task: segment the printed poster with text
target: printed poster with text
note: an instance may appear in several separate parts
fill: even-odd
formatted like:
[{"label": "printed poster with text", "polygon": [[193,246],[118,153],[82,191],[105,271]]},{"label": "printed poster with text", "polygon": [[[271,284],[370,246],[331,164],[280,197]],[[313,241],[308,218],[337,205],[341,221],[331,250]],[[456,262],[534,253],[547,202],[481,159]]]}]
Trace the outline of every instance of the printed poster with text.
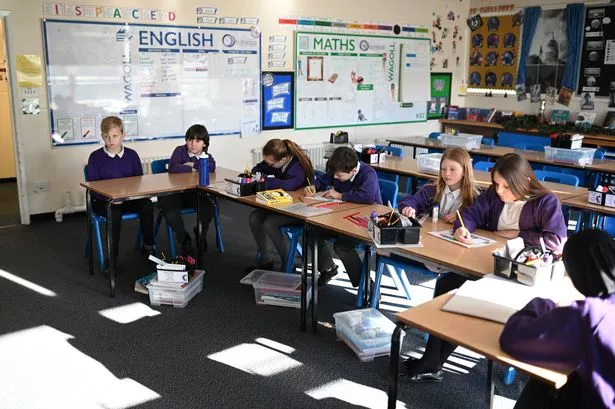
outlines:
[{"label": "printed poster with text", "polygon": [[[296,117],[296,129],[383,124],[426,121],[426,105],[429,98],[429,39],[421,39],[328,33],[316,33],[296,32]],[[409,83],[404,86],[404,79]]]}]

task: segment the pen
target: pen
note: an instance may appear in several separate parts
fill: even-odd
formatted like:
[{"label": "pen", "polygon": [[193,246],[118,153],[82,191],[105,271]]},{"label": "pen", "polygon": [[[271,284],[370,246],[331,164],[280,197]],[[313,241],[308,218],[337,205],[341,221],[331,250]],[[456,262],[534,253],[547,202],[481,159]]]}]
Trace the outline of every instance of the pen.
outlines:
[{"label": "pen", "polygon": [[61,138],[64,138],[65,136],[68,132],[69,131],[66,131],[62,133]]},{"label": "pen", "polygon": [[87,130],[83,136],[82,135],[83,138],[87,137],[87,136],[90,132],[90,130]]},{"label": "pen", "polygon": [[457,215],[461,224],[462,227],[467,230],[464,223],[460,213],[458,209],[457,211]]}]

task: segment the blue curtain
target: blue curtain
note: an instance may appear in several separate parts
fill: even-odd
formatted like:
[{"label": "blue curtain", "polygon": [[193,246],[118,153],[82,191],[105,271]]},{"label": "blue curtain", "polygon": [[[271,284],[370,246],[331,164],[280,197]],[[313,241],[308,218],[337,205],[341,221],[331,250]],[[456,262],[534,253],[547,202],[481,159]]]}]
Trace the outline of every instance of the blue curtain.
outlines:
[{"label": "blue curtain", "polygon": [[537,6],[538,7],[529,7],[524,9],[524,18],[522,34],[521,50],[518,63],[518,69],[516,83],[519,84],[525,84],[526,80],[526,65],[533,38],[535,33],[538,20],[541,14],[541,7]]},{"label": "blue curtain", "polygon": [[575,4],[568,4],[566,8],[567,37],[568,45],[568,54],[567,61],[562,80],[561,86],[575,90],[580,70],[580,62],[581,56],[584,21],[585,13],[585,6],[581,3]]}]

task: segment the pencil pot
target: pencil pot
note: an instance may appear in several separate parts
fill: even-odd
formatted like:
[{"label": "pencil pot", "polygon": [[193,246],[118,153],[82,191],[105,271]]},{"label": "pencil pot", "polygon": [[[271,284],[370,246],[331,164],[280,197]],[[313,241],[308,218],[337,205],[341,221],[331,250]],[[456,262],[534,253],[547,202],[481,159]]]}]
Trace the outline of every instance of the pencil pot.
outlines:
[{"label": "pencil pot", "polygon": [[421,226],[419,222],[412,218],[408,218],[412,221],[412,226],[380,226],[376,223],[371,223],[372,227],[371,232],[372,238],[376,243],[384,245],[393,244],[418,244],[420,237],[420,230]]},{"label": "pencil pot", "polygon": [[202,158],[200,159],[199,160],[199,186],[208,186],[209,184],[209,169],[208,162],[209,162],[208,158]]},{"label": "pencil pot", "polygon": [[525,249],[516,255],[514,259],[506,256],[501,255],[505,248],[500,249],[493,253],[494,261],[494,274],[498,276],[520,282],[529,286],[541,285],[560,278],[564,276],[564,267],[562,261],[549,262],[544,264],[532,265],[528,265],[523,262],[518,261],[519,256],[532,248]]},{"label": "pencil pot", "polygon": [[226,179],[226,192],[239,197],[255,195],[258,192],[266,190],[266,182],[257,182],[243,183],[230,179]]}]

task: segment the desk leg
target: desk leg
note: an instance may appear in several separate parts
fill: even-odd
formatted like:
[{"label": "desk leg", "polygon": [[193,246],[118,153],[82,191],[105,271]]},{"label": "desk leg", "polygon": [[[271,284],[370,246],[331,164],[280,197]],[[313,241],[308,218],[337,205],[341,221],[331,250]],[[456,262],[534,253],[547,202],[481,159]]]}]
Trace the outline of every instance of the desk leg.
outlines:
[{"label": "desk leg", "polygon": [[375,249],[371,246],[366,246],[364,264],[365,262],[365,279],[364,284],[365,292],[364,290],[363,308],[367,308],[370,304],[370,297],[373,292],[373,288],[371,288],[371,278],[372,264],[375,259]]},{"label": "desk leg", "polygon": [[400,342],[401,332],[405,329],[405,325],[399,322],[393,332],[391,343],[390,362],[389,373],[388,398],[388,409],[395,409],[397,400],[398,390],[398,375],[399,369],[400,347]]},{"label": "desk leg", "polygon": [[310,231],[311,250],[312,254],[312,326],[313,332],[317,332],[318,322],[318,280],[316,279],[318,272],[318,229],[312,228]]},{"label": "desk leg", "polygon": [[308,225],[306,222],[304,225],[302,239],[302,259],[301,282],[301,309],[300,326],[300,330],[306,332],[307,307],[307,284],[308,256],[309,242],[308,238],[309,230]]},{"label": "desk leg", "polygon": [[91,215],[92,211],[91,200],[91,193],[89,189],[86,189],[86,219],[87,229],[88,245],[87,249],[88,255],[88,266],[89,272],[92,276],[94,273],[94,267],[93,262],[94,258],[93,253],[93,240],[92,236]]},{"label": "desk leg", "polygon": [[107,252],[109,263],[109,274],[110,296],[115,298],[116,276],[116,259],[117,255],[115,254],[114,247],[112,241],[112,230],[113,226],[112,221],[112,200],[107,201],[107,226],[106,230]]},{"label": "desk leg", "polygon": [[200,189],[197,189],[196,220],[196,225],[197,233],[195,238],[196,244],[196,263],[198,268],[201,269],[202,265],[202,260],[199,253],[202,228],[201,227],[201,222],[199,217],[200,211],[200,207],[201,195],[203,194]]},{"label": "desk leg", "polygon": [[488,359],[487,377],[486,390],[486,408],[491,409],[493,405],[494,392],[493,373],[493,361],[490,359]]}]

